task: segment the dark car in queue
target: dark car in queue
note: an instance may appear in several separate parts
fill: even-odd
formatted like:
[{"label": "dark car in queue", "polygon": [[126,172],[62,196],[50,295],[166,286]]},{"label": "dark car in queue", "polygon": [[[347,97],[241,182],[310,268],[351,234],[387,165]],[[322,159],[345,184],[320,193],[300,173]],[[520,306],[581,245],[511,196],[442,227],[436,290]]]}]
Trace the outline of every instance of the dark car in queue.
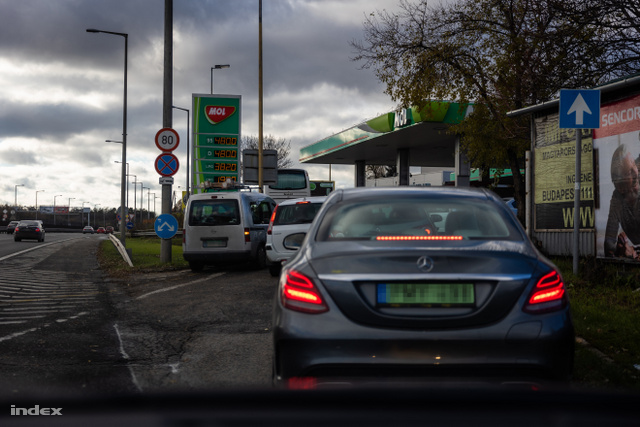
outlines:
[{"label": "dark car in queue", "polygon": [[9,234],[13,234],[17,225],[18,225],[19,221],[11,221],[7,224],[6,229],[6,233]]},{"label": "dark car in queue", "polygon": [[[273,379],[276,386],[305,387],[324,382],[389,378],[408,378],[429,381],[487,381],[493,383],[543,384],[548,380],[568,380],[572,372],[574,352],[574,333],[569,304],[560,271],[536,249],[504,202],[491,191],[478,189],[397,187],[393,188],[357,188],[334,191],[327,199],[308,231],[307,238],[294,258],[283,266],[274,305],[273,328],[274,349]],[[445,220],[444,230],[434,226],[434,220]]]},{"label": "dark car in queue", "polygon": [[18,242],[24,239],[31,239],[36,240],[39,242],[44,242],[45,238],[45,230],[43,226],[41,221],[35,220],[23,220],[18,223],[15,229],[14,234],[14,241]]}]

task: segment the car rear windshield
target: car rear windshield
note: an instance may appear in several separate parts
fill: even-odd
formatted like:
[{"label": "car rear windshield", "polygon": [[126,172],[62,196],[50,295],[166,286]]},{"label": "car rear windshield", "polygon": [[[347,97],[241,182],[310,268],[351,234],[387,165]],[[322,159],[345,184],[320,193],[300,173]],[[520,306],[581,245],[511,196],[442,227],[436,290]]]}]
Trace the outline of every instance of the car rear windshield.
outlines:
[{"label": "car rear windshield", "polygon": [[317,238],[321,241],[344,240],[414,241],[505,240],[522,240],[522,236],[506,212],[498,208],[495,202],[489,200],[460,198],[452,199],[424,199],[414,198],[395,200],[372,200],[340,203],[332,207],[322,219]]},{"label": "car rear windshield", "polygon": [[30,227],[34,226],[39,227],[40,225],[40,223],[36,221],[22,221],[17,225],[23,227],[29,226]]},{"label": "car rear windshield", "polygon": [[322,205],[322,203],[299,202],[295,204],[278,206],[273,225],[307,224],[311,223]]},{"label": "car rear windshield", "polygon": [[216,199],[212,200],[202,200],[192,201],[191,208],[189,215],[189,226],[196,226],[236,225],[240,223],[240,214],[237,200],[233,199]]}]

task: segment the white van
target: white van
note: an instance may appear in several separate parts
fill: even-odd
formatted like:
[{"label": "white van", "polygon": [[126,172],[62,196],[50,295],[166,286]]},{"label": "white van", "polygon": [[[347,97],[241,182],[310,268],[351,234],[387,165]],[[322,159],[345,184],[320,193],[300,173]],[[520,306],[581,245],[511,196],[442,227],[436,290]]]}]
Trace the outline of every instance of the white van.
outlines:
[{"label": "white van", "polygon": [[183,241],[183,256],[194,272],[200,270],[206,265],[221,264],[237,261],[252,261],[257,268],[264,268],[266,264],[265,243],[269,221],[276,204],[271,198],[258,192],[240,191],[218,191],[189,196],[185,211]]}]

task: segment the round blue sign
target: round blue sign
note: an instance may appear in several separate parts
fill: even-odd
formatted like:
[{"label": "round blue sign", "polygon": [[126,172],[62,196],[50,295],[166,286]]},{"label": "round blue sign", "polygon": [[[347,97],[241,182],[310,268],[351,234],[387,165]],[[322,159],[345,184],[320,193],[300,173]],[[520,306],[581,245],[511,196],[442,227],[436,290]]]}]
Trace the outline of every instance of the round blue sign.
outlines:
[{"label": "round blue sign", "polygon": [[159,238],[166,239],[170,239],[175,236],[178,230],[178,223],[177,219],[173,216],[169,214],[162,214],[157,217],[154,223],[154,229]]}]

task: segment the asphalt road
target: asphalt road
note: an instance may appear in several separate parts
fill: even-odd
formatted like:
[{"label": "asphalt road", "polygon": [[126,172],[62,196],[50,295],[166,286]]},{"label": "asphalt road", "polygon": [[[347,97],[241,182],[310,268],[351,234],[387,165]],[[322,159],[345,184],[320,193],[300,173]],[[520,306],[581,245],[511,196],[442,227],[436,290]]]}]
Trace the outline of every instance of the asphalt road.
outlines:
[{"label": "asphalt road", "polygon": [[[256,271],[243,266],[224,270],[207,270],[196,274],[188,270],[131,275],[125,279],[106,277],[98,267],[96,256],[98,245],[104,236],[65,236],[62,242],[47,245],[0,239],[0,396],[57,395],[61,394],[173,392],[252,388],[269,388],[271,379],[271,307],[277,282],[266,270]],[[48,234],[46,242],[51,243],[58,239]],[[22,252],[8,258],[7,251]]]}]

